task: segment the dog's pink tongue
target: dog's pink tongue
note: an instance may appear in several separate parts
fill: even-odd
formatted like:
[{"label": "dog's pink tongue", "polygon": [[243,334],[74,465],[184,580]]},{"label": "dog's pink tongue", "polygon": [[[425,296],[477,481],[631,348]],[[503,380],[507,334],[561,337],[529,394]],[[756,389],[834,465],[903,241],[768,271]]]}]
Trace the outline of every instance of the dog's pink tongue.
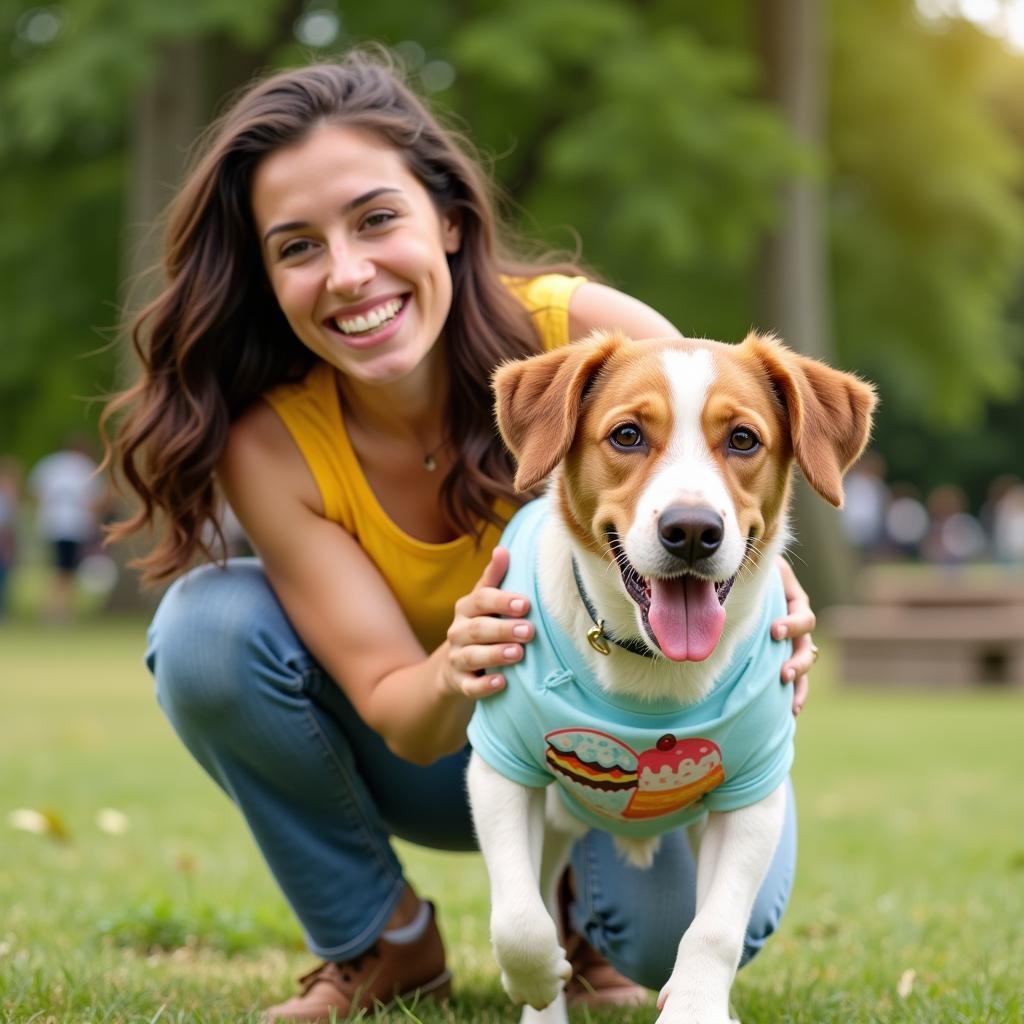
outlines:
[{"label": "dog's pink tongue", "polygon": [[721,635],[725,621],[725,611],[718,599],[713,582],[686,575],[678,580],[651,580],[652,590],[648,621],[661,650],[667,657],[675,661],[702,661],[712,653]]}]

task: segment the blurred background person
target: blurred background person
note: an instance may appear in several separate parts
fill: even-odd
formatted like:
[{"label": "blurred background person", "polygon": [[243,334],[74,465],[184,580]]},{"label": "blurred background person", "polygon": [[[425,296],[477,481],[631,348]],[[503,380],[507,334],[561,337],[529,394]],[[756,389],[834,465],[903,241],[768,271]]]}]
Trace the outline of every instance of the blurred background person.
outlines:
[{"label": "blurred background person", "polygon": [[915,560],[921,557],[923,543],[929,532],[930,526],[929,514],[925,505],[920,499],[918,490],[912,483],[898,482],[891,486],[890,500],[885,517],[886,546],[889,556],[901,559]]},{"label": "blurred background person", "polygon": [[21,485],[21,471],[17,460],[4,456],[0,461],[0,620],[7,616],[10,576],[17,557],[17,516]]},{"label": "blurred background person", "polygon": [[845,478],[845,500],[842,512],[842,522],[847,538],[862,558],[871,560],[880,557],[884,551],[886,527],[886,516],[890,500],[889,488],[885,481],[886,461],[876,452],[870,450],[865,452]]},{"label": "blurred background person", "polygon": [[991,541],[993,557],[1000,564],[1019,567],[1024,565],[1024,483],[1014,478],[1002,478],[1006,486],[1000,488],[991,508]]},{"label": "blurred background person", "polygon": [[43,458],[32,468],[27,481],[28,492],[35,506],[37,531],[50,547],[53,571],[44,609],[45,615],[53,621],[67,621],[72,615],[77,569],[91,546],[97,542],[107,494],[87,439],[76,434],[68,437],[63,448]]},{"label": "blurred background person", "polygon": [[935,488],[929,495],[926,503],[931,525],[923,545],[923,552],[927,560],[939,566],[954,567],[978,560],[984,553],[987,545],[984,531],[978,518],[970,513],[967,496],[963,488],[952,484],[947,484]]}]

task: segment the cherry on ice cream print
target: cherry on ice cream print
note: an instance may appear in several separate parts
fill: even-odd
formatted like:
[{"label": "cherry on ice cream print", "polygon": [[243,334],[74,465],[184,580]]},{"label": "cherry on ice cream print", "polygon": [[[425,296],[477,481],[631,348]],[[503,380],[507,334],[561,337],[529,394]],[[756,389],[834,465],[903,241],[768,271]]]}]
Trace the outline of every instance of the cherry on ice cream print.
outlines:
[{"label": "cherry on ice cream print", "polygon": [[710,740],[699,738],[677,740],[673,734],[666,734],[659,739],[655,748],[642,753],[638,759],[638,783],[632,799],[623,816],[627,819],[641,819],[663,816],[685,808],[722,783],[725,777],[720,748]]}]

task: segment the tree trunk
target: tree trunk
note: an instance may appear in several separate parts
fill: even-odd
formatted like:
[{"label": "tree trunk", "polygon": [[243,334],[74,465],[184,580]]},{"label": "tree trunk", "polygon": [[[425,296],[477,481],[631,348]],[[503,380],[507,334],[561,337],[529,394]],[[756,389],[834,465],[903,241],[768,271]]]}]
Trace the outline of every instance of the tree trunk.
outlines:
[{"label": "tree trunk", "polygon": [[[811,357],[832,361],[824,173],[803,175],[787,184],[780,198],[782,211],[778,227],[764,239],[758,267],[757,296],[760,327],[776,331],[793,348]],[[778,106],[790,130],[802,145],[817,153],[823,152],[825,141],[824,120],[825,76],[824,4],[819,0],[763,0],[755,6],[765,92]],[[794,520],[797,542],[793,550],[796,571],[817,610],[848,598],[853,588],[854,562],[837,514],[800,478],[795,487]]]}]

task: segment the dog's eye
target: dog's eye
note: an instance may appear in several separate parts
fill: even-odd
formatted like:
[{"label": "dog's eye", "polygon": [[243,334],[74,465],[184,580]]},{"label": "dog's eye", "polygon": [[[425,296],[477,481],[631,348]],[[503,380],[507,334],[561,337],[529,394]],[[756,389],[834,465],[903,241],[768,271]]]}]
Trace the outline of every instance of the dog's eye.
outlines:
[{"label": "dog's eye", "polygon": [[635,449],[643,445],[644,439],[639,427],[632,423],[626,423],[615,427],[610,434],[609,438],[614,447],[621,449]]},{"label": "dog's eye", "polygon": [[741,427],[734,430],[730,436],[729,441],[729,449],[741,453],[748,454],[754,451],[759,447],[761,442],[755,433],[751,429]]}]

